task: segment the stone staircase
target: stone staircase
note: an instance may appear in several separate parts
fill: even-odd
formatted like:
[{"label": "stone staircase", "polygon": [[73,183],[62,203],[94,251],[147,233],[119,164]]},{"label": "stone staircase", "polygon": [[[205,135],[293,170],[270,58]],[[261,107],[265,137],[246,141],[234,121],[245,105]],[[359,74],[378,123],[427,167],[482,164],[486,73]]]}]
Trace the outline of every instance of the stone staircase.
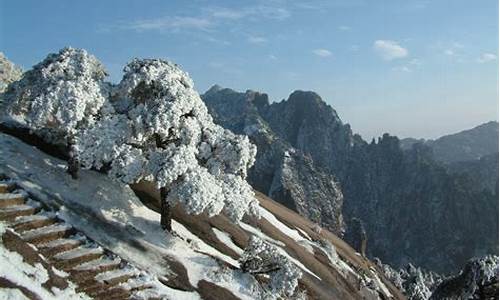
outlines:
[{"label": "stone staircase", "polygon": [[135,293],[142,291],[152,295],[158,295],[154,291],[155,287],[142,272],[116,255],[102,248],[81,232],[57,217],[55,213],[45,209],[41,203],[30,198],[27,193],[22,190],[17,189],[15,185],[6,180],[0,180],[0,221],[7,222],[9,228],[16,232],[24,241],[33,247],[46,258],[47,262],[60,271],[77,286],[77,292],[83,292],[93,299],[134,299]]}]

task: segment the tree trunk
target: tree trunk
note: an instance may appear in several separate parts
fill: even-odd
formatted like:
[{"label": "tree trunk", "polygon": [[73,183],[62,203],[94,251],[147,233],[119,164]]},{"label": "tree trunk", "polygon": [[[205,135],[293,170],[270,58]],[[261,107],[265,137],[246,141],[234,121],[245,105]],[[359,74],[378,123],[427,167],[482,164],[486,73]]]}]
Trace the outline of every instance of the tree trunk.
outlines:
[{"label": "tree trunk", "polygon": [[171,223],[172,217],[172,213],[170,204],[167,200],[167,196],[168,192],[166,188],[162,187],[160,190],[160,201],[161,219],[160,221],[162,229],[167,230],[165,231],[171,232],[172,230]]},{"label": "tree trunk", "polygon": [[78,174],[80,165],[77,152],[73,139],[69,138],[68,143],[69,157],[67,163],[67,173],[70,174],[73,179],[78,179]]}]

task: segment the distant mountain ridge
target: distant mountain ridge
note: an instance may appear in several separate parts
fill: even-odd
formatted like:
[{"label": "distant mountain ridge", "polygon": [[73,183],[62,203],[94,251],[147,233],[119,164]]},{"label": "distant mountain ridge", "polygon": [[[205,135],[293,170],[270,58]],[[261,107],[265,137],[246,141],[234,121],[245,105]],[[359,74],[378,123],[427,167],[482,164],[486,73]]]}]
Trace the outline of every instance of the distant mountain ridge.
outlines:
[{"label": "distant mountain ridge", "polygon": [[[439,272],[454,272],[471,257],[485,254],[498,252],[497,238],[498,234],[498,190],[486,191],[476,186],[470,175],[456,175],[434,159],[431,148],[423,144],[416,144],[410,149],[402,151],[399,138],[386,134],[370,144],[353,132],[348,124],[343,123],[333,108],[327,104],[314,92],[294,91],[287,100],[271,104],[266,94],[250,91],[243,93],[218,87],[210,90],[202,96],[215,122],[238,133],[247,133],[258,148],[257,162],[249,177],[253,187],[292,208],[300,202],[302,208],[298,212],[308,217],[329,210],[328,216],[317,218],[323,226],[332,226],[323,222],[329,216],[340,216],[347,225],[345,239],[356,245],[360,238],[359,232],[352,231],[352,218],[360,219],[365,226],[368,239],[367,255],[380,257],[384,261],[396,266],[402,266],[409,262]],[[284,181],[283,162],[289,153],[308,159],[311,171],[300,176],[288,176]],[[323,178],[331,178],[339,188],[333,197],[325,185],[328,181]],[[295,174],[301,174],[303,162],[294,158]],[[322,180],[314,180],[315,172],[323,174]],[[296,186],[302,193],[292,192],[291,186]],[[277,183],[278,189],[270,187],[271,182]],[[315,195],[316,199],[312,202],[307,195]],[[332,213],[340,207],[342,212]]]},{"label": "distant mountain ridge", "polygon": [[421,142],[432,148],[436,160],[448,163],[463,161],[477,160],[486,155],[498,153],[499,141],[499,123],[496,121],[491,121],[470,129],[461,131],[457,133],[444,136],[434,140],[429,140],[408,138],[401,140],[401,145],[403,149],[409,149],[415,142]]}]

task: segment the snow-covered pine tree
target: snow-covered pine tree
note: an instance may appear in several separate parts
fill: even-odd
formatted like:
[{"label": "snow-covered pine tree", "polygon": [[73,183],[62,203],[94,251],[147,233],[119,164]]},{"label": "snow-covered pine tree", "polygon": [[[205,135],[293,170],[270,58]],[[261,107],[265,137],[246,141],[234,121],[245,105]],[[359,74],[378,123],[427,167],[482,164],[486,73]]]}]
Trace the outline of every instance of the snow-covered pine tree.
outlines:
[{"label": "snow-covered pine tree", "polygon": [[[33,133],[41,137],[45,142],[62,147],[68,147],[68,154],[74,153],[71,142],[78,131],[93,124],[96,116],[100,111],[106,100],[103,94],[103,83],[106,73],[101,63],[93,56],[81,49],[65,48],[56,53],[49,54],[41,63],[36,65],[30,70],[24,73],[21,79],[9,85],[4,95],[4,106],[8,119],[13,125],[27,128]],[[68,169],[75,178],[77,169],[77,158],[70,157]]]},{"label": "snow-covered pine tree", "polygon": [[285,256],[280,253],[277,247],[270,244],[255,236],[251,236],[248,245],[240,259],[240,263],[242,271],[252,274],[265,274],[269,275],[269,282],[267,285],[269,295],[279,298],[288,299],[294,295],[298,282],[302,275],[302,271],[292,262]]},{"label": "snow-covered pine tree", "polygon": [[11,117],[22,125],[26,126],[36,134],[42,136],[48,143],[66,145],[67,137],[72,135],[78,130],[79,126],[93,123],[95,115],[99,112],[105,101],[102,90],[102,84],[106,73],[100,62],[93,56],[81,49],[65,48],[58,53],[49,54],[42,62],[36,65],[30,70],[24,73],[20,80],[11,84],[5,93],[6,110]]},{"label": "snow-covered pine tree", "polygon": [[3,93],[6,89],[8,85],[20,79],[22,75],[22,69],[15,65],[6,58],[4,54],[0,51],[0,93]]},{"label": "snow-covered pine tree", "polygon": [[156,182],[162,196],[162,226],[170,231],[169,205],[180,204],[190,215],[205,212],[214,216],[224,210],[232,220],[239,220],[246,212],[257,213],[258,203],[250,186],[245,180],[248,168],[253,165],[256,152],[256,147],[250,143],[247,137],[237,135],[214,124],[204,104],[195,90],[188,74],[179,69],[177,65],[158,59],[135,59],[125,67],[125,74],[122,80],[114,89],[111,99],[114,110],[109,110],[94,126],[86,128],[79,133],[77,147],[81,163],[86,167],[105,168],[111,176],[125,183],[135,183],[143,180]]}]

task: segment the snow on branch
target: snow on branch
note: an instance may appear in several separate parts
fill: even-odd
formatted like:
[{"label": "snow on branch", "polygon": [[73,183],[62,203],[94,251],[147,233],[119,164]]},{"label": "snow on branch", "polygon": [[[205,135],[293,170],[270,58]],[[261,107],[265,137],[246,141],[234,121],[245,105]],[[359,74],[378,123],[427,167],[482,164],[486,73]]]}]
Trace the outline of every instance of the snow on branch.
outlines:
[{"label": "snow on branch", "polygon": [[255,236],[251,236],[249,243],[240,259],[241,271],[256,275],[259,274],[265,274],[269,275],[269,282],[267,286],[271,295],[280,296],[287,298],[293,296],[298,285],[298,281],[302,276],[302,271],[292,262],[288,258],[281,254],[276,247]]}]

